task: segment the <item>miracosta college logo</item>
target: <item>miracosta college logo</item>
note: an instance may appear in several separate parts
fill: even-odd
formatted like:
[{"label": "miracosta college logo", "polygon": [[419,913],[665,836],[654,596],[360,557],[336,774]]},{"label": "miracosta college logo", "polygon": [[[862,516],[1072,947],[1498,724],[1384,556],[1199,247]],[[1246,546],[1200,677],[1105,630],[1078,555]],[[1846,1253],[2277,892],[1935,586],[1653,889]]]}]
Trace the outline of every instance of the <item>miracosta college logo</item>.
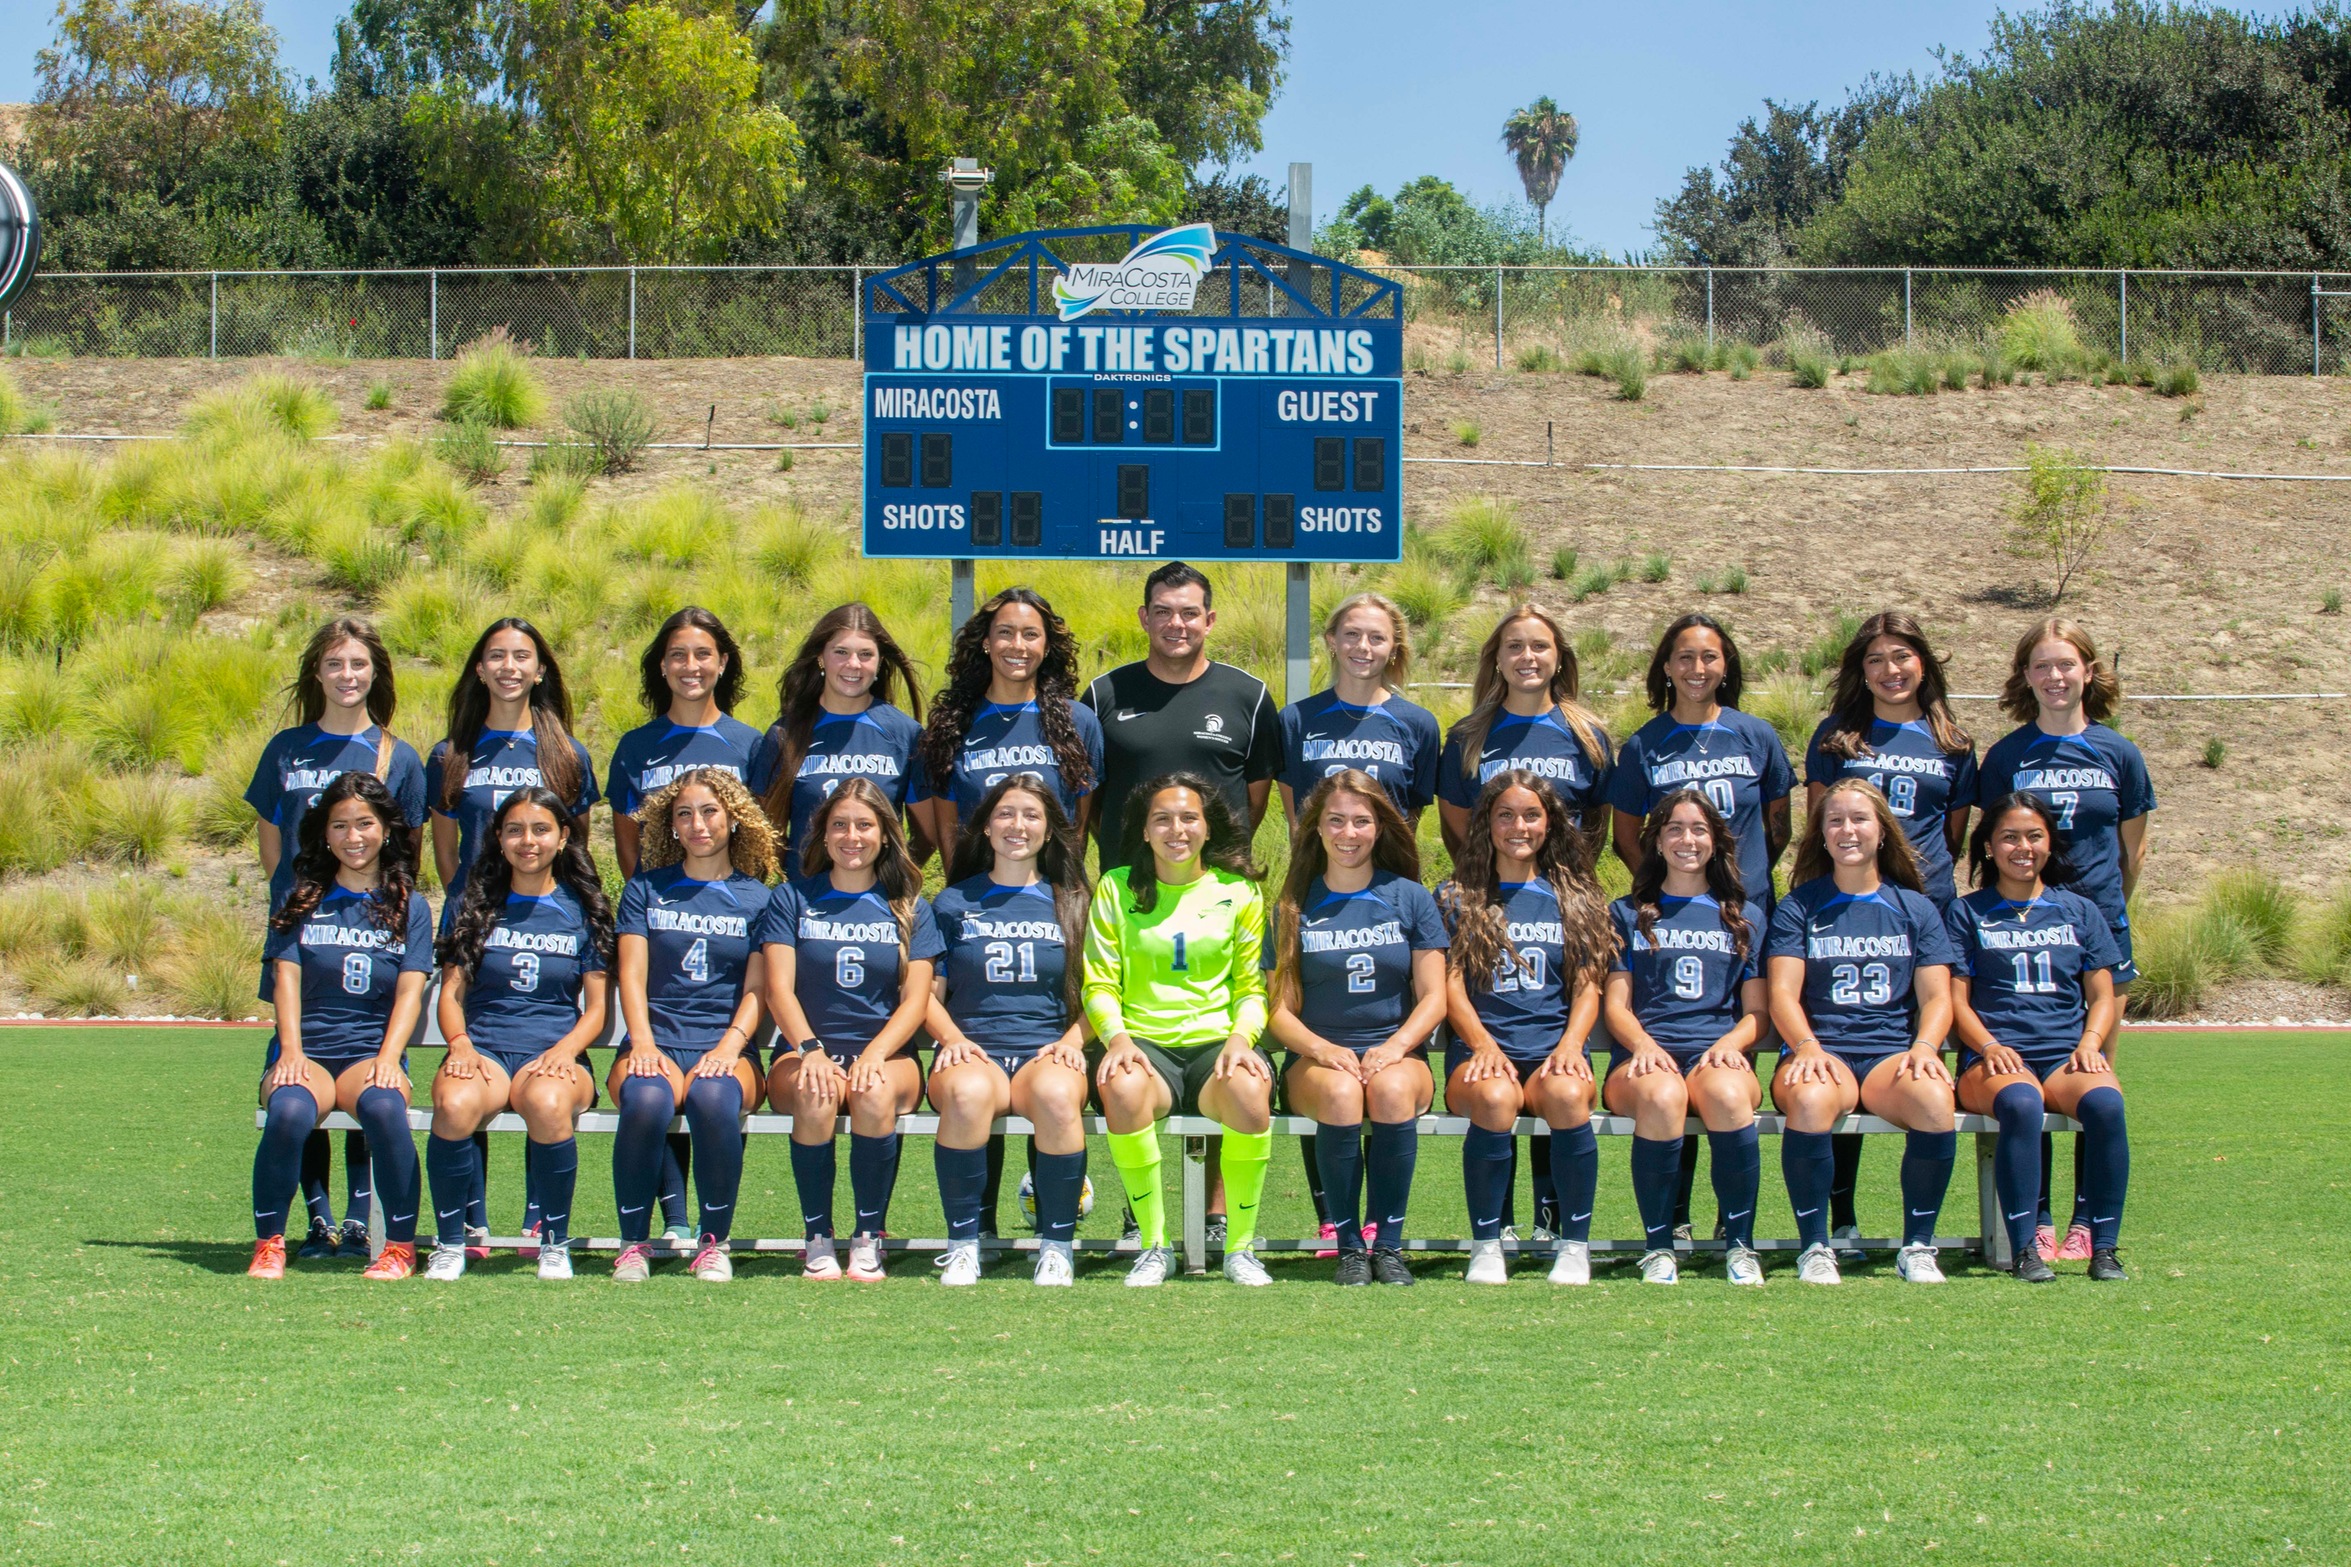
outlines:
[{"label": "miracosta college logo", "polygon": [[1211,224],[1197,223],[1159,232],[1138,243],[1116,263],[1072,263],[1054,280],[1053,293],[1062,321],[1079,318],[1099,308],[1186,311],[1192,309],[1197,283],[1207,270],[1216,242]]}]

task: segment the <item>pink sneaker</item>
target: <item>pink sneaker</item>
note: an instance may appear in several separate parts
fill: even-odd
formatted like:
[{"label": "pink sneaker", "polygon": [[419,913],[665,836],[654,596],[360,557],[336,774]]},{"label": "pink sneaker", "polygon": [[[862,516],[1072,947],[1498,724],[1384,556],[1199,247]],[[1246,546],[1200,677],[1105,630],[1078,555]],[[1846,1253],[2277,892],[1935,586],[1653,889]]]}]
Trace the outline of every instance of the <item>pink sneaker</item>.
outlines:
[{"label": "pink sneaker", "polygon": [[1327,1259],[1334,1258],[1338,1255],[1336,1243],[1338,1234],[1337,1226],[1330,1222],[1325,1222],[1319,1226],[1318,1237],[1321,1244],[1314,1254],[1317,1259]]},{"label": "pink sneaker", "polygon": [[523,1227],[524,1244],[516,1248],[516,1257],[528,1261],[535,1261],[538,1257],[541,1249],[537,1243],[541,1229],[540,1224],[535,1221]]},{"label": "pink sneaker", "polygon": [[1367,1222],[1361,1226],[1361,1236],[1364,1248],[1368,1251],[1377,1245],[1378,1224]]},{"label": "pink sneaker", "polygon": [[803,1259],[803,1277],[812,1281],[825,1282],[840,1280],[842,1273],[834,1238],[830,1236],[816,1237],[807,1238]]},{"label": "pink sneaker", "polygon": [[2035,1247],[2043,1262],[2055,1261],[2059,1255],[2056,1235],[2051,1225],[2043,1224],[2036,1228],[2034,1243]]},{"label": "pink sneaker", "polygon": [[2085,1225],[2075,1224],[2069,1228],[2062,1245],[2055,1254],[2056,1260],[2087,1261],[2092,1255],[2093,1249],[2091,1233]]}]

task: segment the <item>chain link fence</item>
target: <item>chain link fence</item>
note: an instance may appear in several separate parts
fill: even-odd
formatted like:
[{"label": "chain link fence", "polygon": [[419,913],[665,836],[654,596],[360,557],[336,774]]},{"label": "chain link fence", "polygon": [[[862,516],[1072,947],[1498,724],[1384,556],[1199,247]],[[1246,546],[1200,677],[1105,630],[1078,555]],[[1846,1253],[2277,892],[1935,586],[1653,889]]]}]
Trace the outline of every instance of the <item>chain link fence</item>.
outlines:
[{"label": "chain link fence", "polygon": [[[2012,307],[2038,295],[2065,300],[2085,349],[2122,361],[2191,362],[2207,373],[2340,374],[2351,368],[2351,274],[1936,269],[1532,268],[1383,268],[1404,285],[1410,354],[1506,365],[1541,348],[1571,361],[1589,346],[1667,347],[1692,335],[1778,354],[1804,339],[1837,356],[1864,356],[1890,349],[1978,349],[1993,339]],[[857,294],[874,267],[643,268],[279,273],[45,274],[0,319],[0,343],[13,353],[118,357],[440,358],[500,327],[550,357],[692,358],[770,355],[855,359],[862,347]],[[1026,308],[1006,295],[989,308]]]}]

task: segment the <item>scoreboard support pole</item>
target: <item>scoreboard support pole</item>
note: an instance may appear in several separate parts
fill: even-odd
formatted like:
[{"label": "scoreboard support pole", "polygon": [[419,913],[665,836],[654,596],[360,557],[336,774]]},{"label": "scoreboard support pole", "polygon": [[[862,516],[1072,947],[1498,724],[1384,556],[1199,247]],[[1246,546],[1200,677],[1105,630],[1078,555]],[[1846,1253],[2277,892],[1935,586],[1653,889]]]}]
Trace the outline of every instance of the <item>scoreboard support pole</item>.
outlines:
[{"label": "scoreboard support pole", "polygon": [[1311,694],[1309,687],[1311,662],[1311,565],[1303,562],[1290,562],[1286,568],[1285,599],[1285,704],[1295,704]]},{"label": "scoreboard support pole", "polygon": [[976,610],[975,562],[967,558],[951,560],[950,607],[950,643]]}]

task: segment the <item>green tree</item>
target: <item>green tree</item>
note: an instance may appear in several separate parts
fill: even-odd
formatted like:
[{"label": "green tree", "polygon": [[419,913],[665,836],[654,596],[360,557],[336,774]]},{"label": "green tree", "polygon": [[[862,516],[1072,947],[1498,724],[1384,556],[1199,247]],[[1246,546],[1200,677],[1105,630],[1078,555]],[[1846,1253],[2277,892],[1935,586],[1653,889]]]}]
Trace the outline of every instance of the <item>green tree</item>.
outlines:
[{"label": "green tree", "polygon": [[1766,266],[1790,261],[1805,225],[1842,194],[1850,165],[1869,127],[1884,115],[1900,113],[1916,97],[1916,82],[1907,78],[1874,78],[1839,108],[1823,111],[1815,101],[1796,108],[1766,99],[1764,118],[1742,121],[1720,166],[1720,178],[1709,168],[1688,169],[1680,194],[1658,204],[1655,230],[1669,258],[1691,265]]},{"label": "green tree", "polygon": [[1242,154],[1262,151],[1261,123],[1281,82],[1290,23],[1273,0],[1145,0],[1118,77],[1122,96],[1131,110],[1152,122],[1159,138],[1182,164],[1228,164]]},{"label": "green tree", "polygon": [[1552,201],[1567,163],[1575,156],[1580,132],[1575,116],[1560,109],[1550,96],[1545,96],[1508,116],[1500,139],[1513,156],[1528,200],[1536,210],[1538,240],[1545,236],[1547,208]]}]

